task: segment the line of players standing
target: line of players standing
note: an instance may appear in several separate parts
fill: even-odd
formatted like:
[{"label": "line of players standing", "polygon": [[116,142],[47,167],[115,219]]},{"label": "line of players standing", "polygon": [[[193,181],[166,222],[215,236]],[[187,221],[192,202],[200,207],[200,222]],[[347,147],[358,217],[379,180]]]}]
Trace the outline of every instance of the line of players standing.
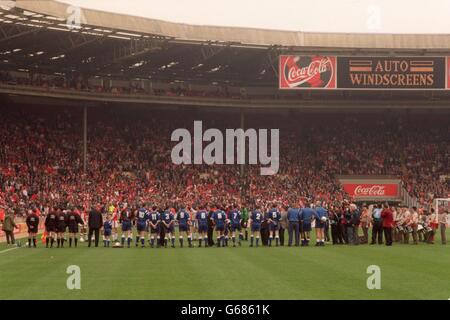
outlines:
[{"label": "line of players standing", "polygon": [[[250,246],[259,246],[261,235],[261,226],[264,221],[269,227],[268,245],[272,246],[272,241],[275,240],[275,245],[279,246],[279,235],[281,214],[275,205],[264,213],[259,206],[249,214],[248,220],[235,204],[227,214],[222,206],[212,207],[200,206],[193,215],[184,207],[175,212],[169,208],[160,211],[155,205],[149,209],[144,205],[140,205],[135,208],[129,208],[126,203],[122,203],[116,211],[114,207],[108,209],[105,222],[101,217],[101,224],[103,228],[103,239],[105,247],[110,247],[112,242],[116,245],[131,247],[134,226],[137,231],[135,245],[145,247],[145,236],[148,232],[148,241],[151,247],[175,246],[175,225],[178,225],[180,247],[184,246],[185,236],[189,247],[193,247],[193,233],[197,236],[199,247],[211,245],[212,231],[216,230],[216,247],[227,247],[231,241],[232,246],[242,245],[244,237],[243,229],[250,228]],[[83,233],[85,232],[85,222],[80,209],[72,208],[65,210],[61,207],[54,207],[45,217],[45,239],[46,247],[53,248],[55,240],[58,248],[63,247],[66,240],[66,233],[68,229],[68,241],[70,247],[78,245],[78,236],[81,225]],[[26,222],[28,229],[28,247],[36,247],[39,222],[39,215],[37,210],[29,210]],[[100,206],[96,206],[87,217],[87,225],[93,211],[100,212]],[[120,244],[118,242],[118,230],[119,224],[122,232]]]},{"label": "line of players standing", "polygon": [[[95,210],[100,221],[97,226],[98,230],[103,227],[104,246],[109,247],[112,239],[115,245],[130,247],[132,240],[134,226],[137,232],[135,244],[145,246],[145,236],[148,232],[148,241],[151,247],[175,245],[175,225],[178,225],[180,246],[183,247],[185,236],[189,247],[193,247],[193,241],[198,238],[199,246],[214,246],[213,231],[216,230],[216,246],[228,246],[230,241],[234,246],[240,245],[243,238],[247,239],[247,230],[251,231],[250,246],[259,245],[260,239],[266,245],[271,246],[274,239],[276,245],[283,244],[284,230],[288,229],[290,246],[293,242],[298,245],[300,232],[302,236],[302,245],[308,245],[312,221],[315,220],[316,238],[316,245],[323,246],[328,236],[327,226],[331,229],[333,244],[340,244],[344,243],[355,244],[359,243],[358,226],[362,228],[364,234],[362,243],[368,243],[368,228],[372,225],[372,243],[382,243],[382,235],[386,218],[382,220],[382,210],[380,204],[371,210],[367,205],[363,205],[361,214],[355,205],[348,205],[349,210],[342,210],[334,206],[323,208],[318,202],[312,211],[307,204],[306,208],[285,208],[281,214],[276,204],[268,208],[257,207],[248,215],[245,209],[241,212],[238,206],[234,205],[225,212],[224,208],[203,206],[193,210],[182,207],[177,213],[172,209],[159,210],[156,206],[150,207],[142,205],[131,208],[125,202],[117,206],[112,205],[104,210],[108,212],[103,222],[101,205],[97,205],[88,215],[79,208],[74,207],[64,211],[64,207],[55,207],[46,215],[44,236],[46,247],[53,247],[55,240],[58,247],[64,247],[67,229],[69,246],[77,246],[80,225],[82,236],[86,231],[86,224],[92,229],[90,217]],[[432,208],[430,213],[424,212],[418,213],[416,208],[399,207],[397,211],[392,207],[392,238],[408,243],[410,233],[416,245],[419,239],[432,244],[438,220]],[[26,222],[28,229],[28,247],[36,247],[40,213],[38,208],[29,210]],[[122,232],[121,242],[118,242],[118,232],[120,224]],[[443,210],[441,225],[445,225],[445,217],[447,212]],[[445,244],[445,227],[441,237]],[[89,243],[92,238],[90,233],[89,237]],[[392,243],[391,239],[385,243]]]},{"label": "line of players standing", "polygon": [[[54,207],[52,211],[49,212],[45,219],[45,237],[46,247],[53,247],[55,239],[58,247],[63,247],[66,240],[66,232],[68,229],[68,237],[69,245],[72,246],[72,242],[76,248],[78,241],[79,225],[84,225],[80,210],[76,208],[69,210],[65,210],[61,207]],[[38,210],[35,208],[29,210],[26,220],[26,224],[28,229],[28,247],[32,247],[36,248],[37,244],[37,235],[39,228],[40,219]]]},{"label": "line of players standing", "polygon": [[240,246],[244,236],[243,230],[248,226],[251,232],[250,239],[250,246],[259,246],[261,234],[261,226],[264,221],[268,223],[270,231],[269,240],[269,247],[274,239],[277,247],[279,243],[279,234],[281,213],[275,206],[264,213],[259,207],[252,211],[247,223],[236,204],[227,214],[223,207],[209,208],[201,205],[193,215],[183,205],[176,213],[169,208],[158,212],[156,205],[149,209],[141,204],[138,209],[128,209],[126,205],[122,204],[119,210],[119,214],[115,216],[114,211],[108,214],[103,226],[104,232],[104,247],[110,247],[111,237],[113,242],[117,241],[117,228],[120,223],[122,232],[120,245],[130,247],[133,233],[133,224],[137,229],[135,245],[145,247],[145,234],[148,233],[148,240],[151,247],[170,246],[175,248],[175,225],[178,225],[179,235],[179,244],[182,248],[186,237],[188,247],[193,247],[193,234],[197,235],[198,247],[209,246],[212,235],[212,229],[216,231],[216,247],[226,247],[231,243],[233,247]]}]

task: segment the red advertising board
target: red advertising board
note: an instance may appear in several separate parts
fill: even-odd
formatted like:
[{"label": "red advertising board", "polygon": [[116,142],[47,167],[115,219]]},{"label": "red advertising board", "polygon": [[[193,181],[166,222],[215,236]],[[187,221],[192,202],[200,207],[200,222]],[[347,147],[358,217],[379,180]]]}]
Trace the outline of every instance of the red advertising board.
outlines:
[{"label": "red advertising board", "polygon": [[321,56],[319,55],[313,56],[281,55],[279,61],[279,89],[336,89],[336,56]]},{"label": "red advertising board", "polygon": [[376,198],[397,197],[399,194],[399,184],[371,183],[343,183],[343,187],[346,192],[351,196],[355,198]]}]

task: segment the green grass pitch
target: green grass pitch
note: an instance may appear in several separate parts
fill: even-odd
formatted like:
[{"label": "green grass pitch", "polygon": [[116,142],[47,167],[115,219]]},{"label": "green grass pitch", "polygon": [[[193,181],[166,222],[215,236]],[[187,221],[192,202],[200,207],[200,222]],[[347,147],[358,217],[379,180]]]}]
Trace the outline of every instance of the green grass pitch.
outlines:
[{"label": "green grass pitch", "polygon": [[[266,247],[250,248],[245,241],[242,247],[232,248],[184,248],[166,249],[134,248],[87,248],[87,243],[81,243],[78,248],[46,249],[40,242],[37,250],[24,247],[7,251],[6,244],[0,244],[0,299],[197,299],[446,299],[450,299],[450,245],[442,246],[438,235],[434,245],[421,244],[417,246],[396,244],[392,247],[374,245],[309,247]],[[72,264],[81,268],[81,290],[69,290],[66,286],[66,268]],[[366,281],[369,276],[366,272],[369,265],[378,265],[381,269],[381,290],[367,290]]]}]

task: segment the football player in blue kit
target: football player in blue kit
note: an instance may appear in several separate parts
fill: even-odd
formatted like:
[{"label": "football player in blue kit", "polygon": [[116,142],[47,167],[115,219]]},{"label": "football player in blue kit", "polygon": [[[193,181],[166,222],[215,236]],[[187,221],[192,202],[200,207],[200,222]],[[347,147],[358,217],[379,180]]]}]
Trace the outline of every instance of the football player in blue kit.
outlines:
[{"label": "football player in blue kit", "polygon": [[133,213],[129,210],[125,204],[123,204],[122,203],[119,217],[119,221],[121,224],[122,229],[122,233],[121,240],[122,246],[124,246],[126,237],[127,239],[127,245],[129,249],[132,239],[132,227]]},{"label": "football player in blue kit", "polygon": [[315,213],[314,219],[315,219],[316,241],[316,246],[323,246],[325,245],[324,232],[326,222],[328,219],[328,211],[323,207],[321,202],[317,200],[316,204]]},{"label": "football player in blue kit", "polygon": [[112,233],[113,223],[111,219],[112,215],[108,213],[106,217],[106,220],[103,225],[103,235],[104,247],[110,247],[110,238]]},{"label": "football player in blue kit", "polygon": [[310,241],[310,236],[312,219],[313,219],[315,215],[315,211],[311,208],[309,203],[306,203],[304,209],[303,207],[300,211],[300,220],[302,224],[302,246],[308,246]]},{"label": "football player in blue kit", "polygon": [[231,233],[231,227],[229,217],[229,210],[231,209],[222,209],[225,213],[225,220],[224,237],[224,244],[227,248],[228,247],[229,237]]},{"label": "football player in blue kit", "polygon": [[149,239],[150,247],[153,248],[154,247],[155,239],[155,234],[156,236],[156,240],[158,249],[160,246],[160,234],[161,216],[159,212],[157,210],[157,206],[153,206],[151,210],[148,215],[148,219],[147,221],[148,225]]},{"label": "football player in blue kit", "polygon": [[230,212],[228,217],[230,225],[232,237],[233,247],[236,247],[236,233],[238,230],[239,234],[239,239],[238,243],[240,247],[241,246],[241,242],[243,239],[242,228],[241,224],[242,222],[242,218],[241,213],[239,210],[238,205],[235,204]]},{"label": "football player in blue kit", "polygon": [[260,206],[256,206],[254,211],[251,213],[249,221],[250,222],[251,230],[250,247],[253,247],[253,243],[255,238],[256,238],[256,247],[260,246],[259,245],[260,234],[261,228],[261,224],[263,220],[263,215],[261,211],[260,210]]},{"label": "football player in blue kit", "polygon": [[136,244],[135,242],[136,248],[139,244],[139,240],[140,238],[141,247],[144,248],[145,246],[145,232],[147,229],[147,225],[148,215],[149,213],[145,206],[141,205],[136,214],[136,229],[137,227]]},{"label": "football player in blue kit", "polygon": [[161,218],[162,224],[165,229],[165,236],[164,243],[165,247],[167,247],[169,239],[170,239],[171,243],[171,247],[174,248],[175,246],[174,225],[175,221],[174,219],[174,215],[169,207],[166,207],[166,208]]},{"label": "football player in blue kit", "polygon": [[206,211],[204,206],[200,206],[199,209],[196,214],[196,218],[198,227],[199,239],[199,247],[203,246],[202,245],[202,240],[204,240],[206,248],[208,245],[208,239],[207,235],[208,229],[208,212]]},{"label": "football player in blue kit", "polygon": [[269,247],[272,246],[272,241],[274,237],[275,239],[277,248],[279,245],[279,234],[281,215],[280,211],[278,209],[276,204],[274,203],[271,208],[270,208],[266,214],[266,220],[268,221],[269,225],[269,236],[268,243]]},{"label": "football player in blue kit", "polygon": [[176,219],[178,223],[179,229],[179,239],[181,249],[183,246],[183,232],[186,236],[188,241],[189,247],[192,247],[192,240],[190,232],[190,223],[191,225],[190,216],[189,214],[183,205],[181,207],[176,216]]},{"label": "football player in blue kit", "polygon": [[212,217],[211,218],[214,222],[215,223],[215,227],[217,239],[217,247],[224,246],[225,246],[224,232],[225,228],[226,220],[227,219],[226,214],[222,209],[216,209],[213,213]]}]

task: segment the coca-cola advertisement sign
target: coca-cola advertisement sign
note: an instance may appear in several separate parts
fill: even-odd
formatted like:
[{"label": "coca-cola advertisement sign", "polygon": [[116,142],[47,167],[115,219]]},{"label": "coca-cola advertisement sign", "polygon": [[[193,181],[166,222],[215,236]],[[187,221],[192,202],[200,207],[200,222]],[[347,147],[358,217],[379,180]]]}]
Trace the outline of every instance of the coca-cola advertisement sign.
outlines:
[{"label": "coca-cola advertisement sign", "polygon": [[375,198],[394,197],[398,196],[399,192],[398,188],[398,184],[382,184],[384,183],[374,184],[376,183],[370,184],[355,183],[351,184],[343,184],[344,190],[351,196],[356,198],[360,197],[361,198]]},{"label": "coca-cola advertisement sign", "polygon": [[446,74],[447,78],[446,83],[446,88],[449,89],[450,89],[450,57],[447,57],[446,66]]},{"label": "coca-cola advertisement sign", "polygon": [[336,88],[336,57],[332,56],[308,56],[286,55],[281,55],[279,61],[279,75],[280,81],[279,85],[280,89],[332,89]]}]

